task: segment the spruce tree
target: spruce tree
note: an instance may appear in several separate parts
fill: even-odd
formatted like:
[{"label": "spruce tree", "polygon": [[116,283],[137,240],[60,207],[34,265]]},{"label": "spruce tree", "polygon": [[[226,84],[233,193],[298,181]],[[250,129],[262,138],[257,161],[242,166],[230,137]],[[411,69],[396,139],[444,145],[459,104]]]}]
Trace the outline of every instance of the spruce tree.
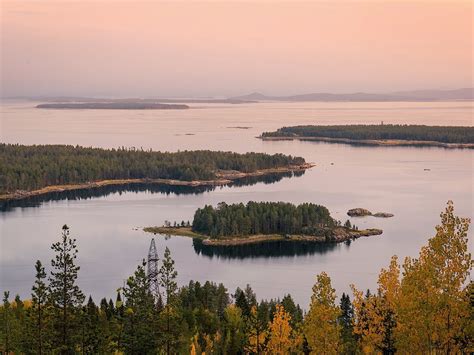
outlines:
[{"label": "spruce tree", "polygon": [[78,250],[76,246],[76,239],[70,237],[69,227],[65,224],[62,228],[61,241],[53,244],[51,248],[56,254],[51,263],[53,269],[49,278],[50,284],[50,300],[55,310],[54,321],[58,334],[56,350],[63,354],[73,353],[75,346],[75,332],[78,322],[77,315],[79,307],[84,303],[84,296],[76,282],[78,276],[79,266],[75,265],[75,261],[77,257]]},{"label": "spruce tree", "polygon": [[353,329],[354,313],[354,309],[349,296],[343,293],[340,301],[340,305],[341,313],[338,319],[338,321],[341,327],[341,340],[343,348],[345,353],[351,354],[356,352],[357,346],[357,341],[354,334]]},{"label": "spruce tree", "polygon": [[86,305],[82,306],[81,313],[81,348],[83,354],[95,354],[100,353],[104,350],[104,332],[100,330],[99,310],[93,301],[90,295],[88,301]]}]

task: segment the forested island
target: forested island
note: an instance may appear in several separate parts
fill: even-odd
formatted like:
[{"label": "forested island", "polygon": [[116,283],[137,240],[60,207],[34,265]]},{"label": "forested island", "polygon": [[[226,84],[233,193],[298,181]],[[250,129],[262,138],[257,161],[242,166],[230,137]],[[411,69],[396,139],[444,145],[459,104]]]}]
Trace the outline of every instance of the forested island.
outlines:
[{"label": "forested island", "polygon": [[241,178],[296,172],[301,172],[313,166],[300,157],[296,157],[280,154],[248,153],[242,154],[218,151],[195,151],[161,152],[133,148],[107,149],[60,145],[36,145],[30,146],[14,144],[0,144],[0,200],[18,199],[58,191],[137,183],[155,183],[179,186],[209,186],[224,185]]},{"label": "forested island", "polygon": [[172,225],[168,222],[163,227],[149,227],[144,229],[146,232],[185,236],[202,239],[204,245],[225,246],[231,246],[284,240],[298,242],[343,242],[365,236],[378,235],[383,232],[378,229],[359,230],[347,220],[344,225],[332,218],[326,207],[310,203],[305,203],[298,205],[281,202],[255,202],[251,201],[246,204],[227,204],[223,201],[216,207],[208,205],[195,211],[193,223],[183,222]]},{"label": "forested island", "polygon": [[259,137],[264,140],[279,140],[296,139],[328,142],[367,145],[394,146],[435,146],[449,148],[474,148],[474,127],[468,126],[441,126],[379,124],[381,125],[313,125],[284,127],[272,132],[265,132]]},{"label": "forested island", "polygon": [[87,109],[116,110],[176,110],[189,109],[190,107],[184,104],[174,104],[146,102],[87,102],[83,103],[54,103],[40,104],[36,106],[36,108],[43,109]]},{"label": "forested island", "polygon": [[352,295],[344,294],[338,299],[330,277],[325,271],[316,275],[314,285],[308,284],[308,291],[312,285],[311,299],[305,312],[288,293],[280,298],[265,300],[259,299],[250,286],[237,288],[232,295],[224,285],[211,282],[186,281],[184,285],[178,285],[178,273],[169,248],[165,249],[163,255],[157,263],[158,274],[146,273],[147,264],[144,260],[122,286],[121,279],[117,281],[118,290],[97,303],[80,288],[78,278],[81,272],[78,262],[78,245],[67,226],[63,227],[62,234],[52,246],[54,257],[51,263],[43,264],[39,259],[31,268],[32,281],[31,296],[23,299],[4,289],[0,313],[0,353],[5,354],[188,354],[196,355],[213,354],[467,354],[473,353],[473,309],[474,283],[468,279],[472,269],[472,259],[468,246],[469,219],[455,216],[452,203],[449,203],[434,236],[423,247],[418,257],[406,258],[402,264],[395,255],[380,271],[376,289],[364,292],[351,285]]}]

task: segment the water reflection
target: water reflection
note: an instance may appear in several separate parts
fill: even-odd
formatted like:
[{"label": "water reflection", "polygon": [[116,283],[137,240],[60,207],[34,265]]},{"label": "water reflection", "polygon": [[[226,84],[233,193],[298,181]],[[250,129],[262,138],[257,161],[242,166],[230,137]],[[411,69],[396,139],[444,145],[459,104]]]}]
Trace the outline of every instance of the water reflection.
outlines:
[{"label": "water reflection", "polygon": [[[38,207],[47,202],[63,200],[84,200],[103,197],[113,194],[121,194],[125,192],[133,192],[137,193],[142,192],[182,195],[199,194],[221,188],[221,186],[173,186],[162,184],[140,183],[133,183],[135,184],[112,185],[94,188],[88,188],[50,193],[42,195],[30,197],[25,199],[0,202],[0,212],[7,212],[17,207],[23,208],[30,207]],[[288,172],[255,177],[249,177],[236,180],[226,186],[250,186],[258,183],[269,184],[273,184],[285,178],[298,177],[303,175],[306,171],[299,171],[295,172]]]},{"label": "water reflection", "polygon": [[277,241],[265,242],[253,244],[228,247],[224,246],[210,246],[203,244],[201,240],[197,239],[193,239],[193,246],[196,253],[211,258],[216,257],[226,259],[241,259],[261,257],[269,258],[284,257],[313,255],[318,254],[322,255],[342,247],[348,248],[350,245],[350,241],[342,245],[334,243],[313,243],[282,241]]}]

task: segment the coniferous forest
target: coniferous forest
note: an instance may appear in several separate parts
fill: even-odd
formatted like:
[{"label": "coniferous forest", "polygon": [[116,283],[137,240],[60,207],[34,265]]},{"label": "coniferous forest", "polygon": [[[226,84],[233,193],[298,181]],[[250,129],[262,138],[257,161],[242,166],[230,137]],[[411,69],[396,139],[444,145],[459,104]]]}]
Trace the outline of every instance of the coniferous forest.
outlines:
[{"label": "coniferous forest", "polygon": [[338,299],[328,274],[323,272],[316,276],[308,309],[303,310],[288,294],[277,300],[259,300],[250,285],[231,294],[222,284],[193,282],[179,288],[177,281],[177,268],[169,250],[165,249],[157,277],[159,292],[152,292],[144,261],[110,299],[105,298],[96,303],[90,296],[86,297],[77,282],[81,267],[75,263],[79,246],[65,225],[58,241],[51,246],[55,256],[48,267],[37,261],[32,270],[35,276],[30,298],[21,300],[5,291],[0,309],[0,349],[1,353],[82,354],[275,354],[466,354],[474,352],[474,284],[468,279],[474,263],[468,249],[467,233],[470,221],[455,215],[451,201],[443,213],[435,234],[421,250],[417,258],[407,258],[401,263],[395,255],[379,273],[377,290],[363,292],[352,285],[352,295],[343,294]]},{"label": "coniferous forest", "polygon": [[323,229],[337,225],[338,222],[333,219],[326,207],[310,203],[304,203],[297,206],[291,203],[277,202],[255,202],[251,201],[246,204],[228,204],[221,202],[215,209],[213,206],[207,205],[203,208],[198,209],[195,213],[192,225],[193,231],[215,238],[226,236],[243,236],[261,234],[305,234],[309,235],[320,234]]},{"label": "coniferous forest", "polygon": [[401,140],[424,141],[432,141],[446,143],[474,143],[474,127],[454,126],[439,126],[382,124],[380,125],[311,125],[301,126],[283,127],[273,132],[264,132],[261,137],[290,137],[294,136],[305,137],[314,137],[337,138],[357,140]]},{"label": "coniferous forest", "polygon": [[187,181],[216,179],[216,172],[220,170],[233,170],[241,172],[252,172],[262,169],[276,168],[302,164],[306,161],[302,158],[289,156],[281,154],[248,153],[242,154],[227,152],[202,150],[198,151],[161,152],[125,148],[113,149],[89,148],[77,146],[57,145],[37,145],[29,146],[14,144],[0,144],[0,193],[13,192],[17,190],[33,190],[53,185],[76,184],[102,180],[125,179],[171,179]]}]

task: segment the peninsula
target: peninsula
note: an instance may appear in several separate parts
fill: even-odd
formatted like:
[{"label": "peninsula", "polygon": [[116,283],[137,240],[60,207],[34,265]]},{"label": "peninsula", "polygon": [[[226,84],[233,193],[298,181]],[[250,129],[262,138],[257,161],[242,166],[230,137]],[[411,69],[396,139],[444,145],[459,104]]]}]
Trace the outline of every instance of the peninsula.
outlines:
[{"label": "peninsula", "polygon": [[315,125],[283,127],[273,132],[264,132],[259,138],[266,140],[298,140],[317,141],[333,143],[341,143],[357,145],[388,146],[428,146],[448,148],[474,148],[474,127],[468,126],[436,126],[414,125],[399,125],[381,124],[379,125],[341,125],[319,126]]},{"label": "peninsula", "polygon": [[226,185],[237,179],[292,172],[302,172],[314,166],[302,158],[280,154],[248,153],[242,154],[218,151],[198,151],[162,152],[133,149],[107,149],[60,145],[43,145],[31,146],[7,144],[0,144],[0,201],[21,199],[53,192],[117,185],[144,183],[180,186],[205,186]]},{"label": "peninsula", "polygon": [[145,232],[189,237],[201,239],[203,244],[211,246],[232,246],[284,240],[294,242],[338,243],[355,239],[362,237],[382,234],[381,229],[373,229],[359,230],[348,221],[342,226],[340,221],[333,219],[326,207],[310,203],[305,203],[298,205],[281,202],[251,202],[245,205],[241,203],[229,205],[223,202],[216,207],[206,205],[195,212],[192,224],[183,222],[172,226],[169,222],[160,227],[150,227],[144,228]]}]

